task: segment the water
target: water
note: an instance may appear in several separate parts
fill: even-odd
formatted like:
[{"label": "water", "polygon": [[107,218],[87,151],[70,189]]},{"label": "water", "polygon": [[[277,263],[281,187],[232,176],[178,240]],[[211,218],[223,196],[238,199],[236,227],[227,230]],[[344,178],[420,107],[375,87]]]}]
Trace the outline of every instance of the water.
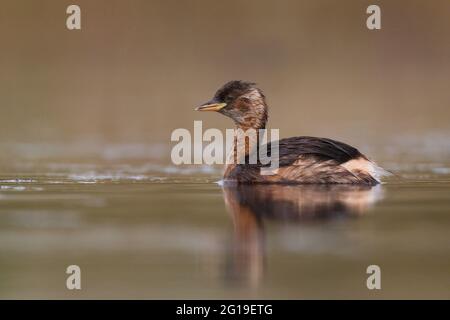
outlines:
[{"label": "water", "polygon": [[[342,186],[274,186],[242,187],[222,186],[216,182],[220,179],[220,168],[202,167],[176,167],[153,160],[140,160],[108,158],[75,160],[71,154],[71,160],[42,158],[2,162],[0,179],[0,298],[294,298],[450,298],[450,164],[434,162],[411,163],[399,162],[382,163],[399,175],[373,188]],[[373,264],[380,265],[382,273],[382,291],[369,291],[366,287],[366,267]],[[82,271],[82,291],[66,290],[66,266],[79,265]]]}]

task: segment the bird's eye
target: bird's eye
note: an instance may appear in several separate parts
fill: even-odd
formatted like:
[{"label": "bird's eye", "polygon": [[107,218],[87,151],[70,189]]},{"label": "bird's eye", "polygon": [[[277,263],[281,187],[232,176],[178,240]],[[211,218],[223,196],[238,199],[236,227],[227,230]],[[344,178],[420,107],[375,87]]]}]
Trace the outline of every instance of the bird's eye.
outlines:
[{"label": "bird's eye", "polygon": [[229,95],[226,97],[227,102],[228,101],[232,101],[233,100],[233,96]]}]

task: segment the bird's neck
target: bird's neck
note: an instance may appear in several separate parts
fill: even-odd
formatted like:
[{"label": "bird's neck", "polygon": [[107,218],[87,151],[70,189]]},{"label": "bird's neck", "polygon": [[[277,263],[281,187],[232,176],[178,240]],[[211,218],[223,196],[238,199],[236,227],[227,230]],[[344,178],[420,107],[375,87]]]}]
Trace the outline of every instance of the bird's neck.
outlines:
[{"label": "bird's neck", "polygon": [[248,163],[248,157],[252,154],[258,155],[258,150],[260,142],[260,130],[265,129],[265,125],[263,128],[257,128],[239,125],[238,124],[234,130],[233,143],[232,147],[227,157],[228,158],[227,163],[230,164]]},{"label": "bird's neck", "polygon": [[235,121],[235,129],[240,129],[244,131],[246,131],[250,129],[253,129],[257,131],[260,129],[265,129],[266,127],[268,117],[266,112],[264,112],[264,113],[253,116],[251,116],[245,119],[245,123],[244,121],[241,122]]}]

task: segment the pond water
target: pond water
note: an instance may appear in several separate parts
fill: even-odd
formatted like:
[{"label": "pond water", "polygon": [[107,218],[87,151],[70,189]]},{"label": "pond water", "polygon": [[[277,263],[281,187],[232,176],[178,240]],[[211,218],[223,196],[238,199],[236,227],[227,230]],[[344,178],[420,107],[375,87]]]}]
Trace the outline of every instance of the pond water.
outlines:
[{"label": "pond water", "polygon": [[[274,299],[337,298],[450,298],[450,163],[389,163],[387,167],[394,170],[398,176],[390,177],[383,184],[373,188],[342,186],[276,186],[236,187],[219,185],[220,168],[202,167],[175,167],[150,161],[112,160],[29,159],[0,165],[0,298],[269,298]],[[82,277],[82,290],[66,290],[66,268],[70,265],[80,265]],[[368,265],[378,265],[381,269],[381,290],[368,290],[366,286]]]}]

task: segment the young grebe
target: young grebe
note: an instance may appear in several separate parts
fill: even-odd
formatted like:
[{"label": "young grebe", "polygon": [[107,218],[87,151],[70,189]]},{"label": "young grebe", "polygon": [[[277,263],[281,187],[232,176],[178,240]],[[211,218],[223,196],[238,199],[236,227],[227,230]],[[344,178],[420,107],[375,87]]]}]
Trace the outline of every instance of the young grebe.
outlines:
[{"label": "young grebe", "polygon": [[[379,173],[383,171],[355,148],[344,143],[329,139],[305,136],[306,137],[295,137],[279,140],[279,168],[276,174],[270,175],[261,175],[260,170],[263,165],[259,163],[255,164],[246,164],[232,163],[225,166],[224,180],[243,184],[260,183],[283,183],[312,184],[316,183],[327,184],[357,184],[374,185],[379,183]],[[217,91],[212,100],[196,108],[197,111],[216,111],[231,118],[235,123],[237,129],[241,129],[245,131],[249,129],[265,129],[268,117],[268,109],[264,95],[260,89],[256,88],[254,83],[242,81],[230,81]],[[246,158],[250,151],[246,144]],[[266,150],[271,150],[269,145]],[[236,153],[236,143],[234,147]]]}]

